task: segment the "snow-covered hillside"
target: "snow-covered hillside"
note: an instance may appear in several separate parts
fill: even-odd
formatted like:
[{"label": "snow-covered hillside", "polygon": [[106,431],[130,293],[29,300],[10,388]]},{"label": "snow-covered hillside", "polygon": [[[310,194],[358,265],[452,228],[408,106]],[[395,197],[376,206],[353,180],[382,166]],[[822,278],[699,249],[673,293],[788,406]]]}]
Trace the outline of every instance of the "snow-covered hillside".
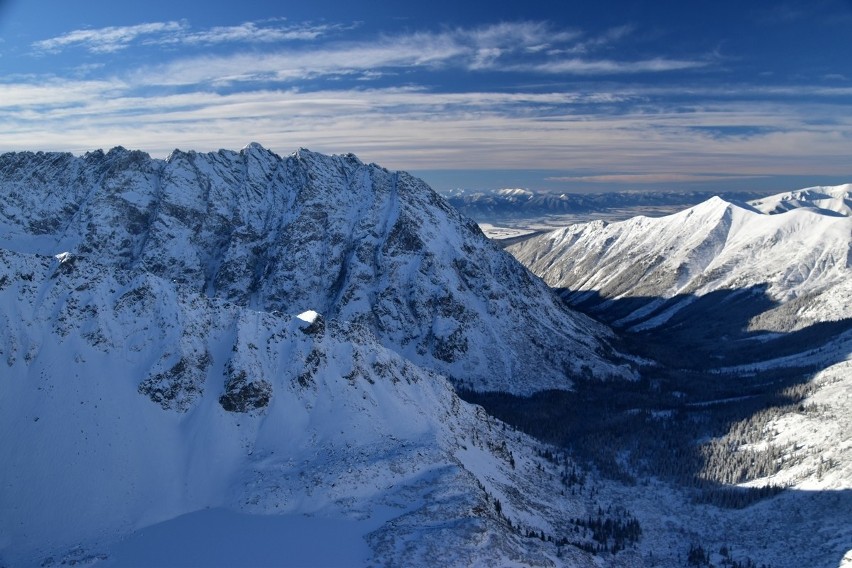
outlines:
[{"label": "snow-covered hillside", "polygon": [[70,270],[79,259],[98,264],[126,279],[149,274],[176,283],[182,290],[261,310],[291,313],[314,309],[328,318],[361,323],[373,332],[385,346],[430,369],[445,373],[468,388],[525,392],[571,386],[566,374],[630,377],[630,370],[605,360],[607,328],[559,306],[546,286],[484,237],[473,222],[459,215],[423,182],[404,173],[364,164],[353,156],[323,156],[303,149],[284,159],[253,143],[239,152],[223,151],[207,154],[175,151],[164,161],[120,148],[77,157],[67,154],[19,153],[0,156],[0,242],[4,248],[23,253],[64,254],[62,266]]},{"label": "snow-covered hillside", "polygon": [[830,214],[812,207],[795,208],[780,214],[769,215],[747,205],[738,205],[716,197],[689,209],[663,218],[638,217],[618,223],[593,222],[574,225],[511,246],[509,251],[553,287],[565,289],[572,301],[600,305],[623,304],[618,325],[636,330],[662,325],[697,299],[711,293],[752,294],[770,304],[761,309],[761,317],[752,323],[761,329],[779,331],[799,329],[810,324],[852,317],[852,302],[848,302],[852,269],[852,217]]},{"label": "snow-covered hillside", "polygon": [[852,183],[836,186],[818,186],[790,192],[778,194],[749,202],[755,208],[765,213],[779,213],[797,208],[806,207],[818,209],[828,213],[832,212],[847,216],[852,215]]},{"label": "snow-covered hillside", "polygon": [[[15,566],[108,560],[124,566],[141,560],[122,555],[116,540],[159,522],[211,507],[257,515],[313,515],[329,521],[317,523],[318,532],[334,521],[349,527],[360,546],[345,564],[378,563],[402,564],[422,558],[452,566],[469,558],[498,564],[521,559],[528,565],[547,565],[557,546],[517,536],[507,520],[553,533],[568,513],[585,507],[565,501],[550,512],[555,488],[532,453],[536,445],[524,436],[510,434],[481,411],[459,400],[444,377],[420,369],[381,346],[362,325],[255,310],[185,290],[175,283],[150,274],[129,278],[82,259],[69,268],[65,259],[2,251],[3,372],[0,387],[0,503],[0,559]],[[201,553],[195,544],[174,557],[161,550],[160,561],[173,565]],[[234,543],[243,543],[250,523],[233,522]],[[244,557],[270,563],[275,558],[253,549]],[[579,565],[588,564],[585,553],[566,551]],[[309,534],[314,547],[324,538],[320,532]]]}]

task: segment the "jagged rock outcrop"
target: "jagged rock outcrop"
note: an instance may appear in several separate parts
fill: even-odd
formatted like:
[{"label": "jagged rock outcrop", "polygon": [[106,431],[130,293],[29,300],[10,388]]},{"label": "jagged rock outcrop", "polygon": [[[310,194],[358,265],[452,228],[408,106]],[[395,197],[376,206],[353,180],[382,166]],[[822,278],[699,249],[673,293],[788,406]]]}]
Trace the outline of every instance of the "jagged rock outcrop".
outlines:
[{"label": "jagged rock outcrop", "polygon": [[[361,163],[354,155],[326,156],[303,149],[284,159],[253,143],[239,152],[223,151],[205,154],[175,151],[164,161],[121,148],[74,157],[68,154],[20,153],[0,155],[0,222],[18,249],[47,254],[67,253],[67,257],[101,265],[123,281],[148,274],[175,283],[182,292],[202,294],[230,303],[292,314],[314,309],[326,318],[357,322],[367,327],[383,344],[419,364],[452,377],[460,385],[475,389],[527,393],[549,388],[570,388],[572,376],[631,377],[631,370],[606,360],[608,329],[563,307],[540,281],[484,237],[474,223],[460,215],[423,182],[407,174]],[[159,369],[154,384],[165,384],[170,369]],[[61,270],[74,270],[68,260],[60,265]],[[165,386],[150,392],[167,392]]]}]

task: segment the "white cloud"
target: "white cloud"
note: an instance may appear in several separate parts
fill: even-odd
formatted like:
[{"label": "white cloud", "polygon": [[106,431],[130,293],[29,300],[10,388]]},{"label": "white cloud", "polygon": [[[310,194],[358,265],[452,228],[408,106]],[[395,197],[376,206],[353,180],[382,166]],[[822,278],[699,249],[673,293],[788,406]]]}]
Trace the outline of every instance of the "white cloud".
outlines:
[{"label": "white cloud", "polygon": [[[564,58],[565,53],[589,52],[622,39],[633,31],[631,25],[614,28],[596,37],[584,39],[581,31],[555,29],[545,22],[508,22],[485,26],[381,36],[368,40],[328,43],[306,47],[277,47],[275,51],[184,56],[138,71],[135,80],[155,85],[226,84],[243,81],[275,81],[290,82],[302,79],[348,74],[377,76],[386,70],[449,66],[475,71],[483,70],[516,73],[587,75],[609,75],[666,72],[704,67],[709,61],[660,57],[631,61],[595,58],[589,56]],[[285,43],[294,40],[315,40],[331,31],[345,29],[338,25],[286,25],[282,22],[252,22],[193,31],[186,22],[171,21],[127,26],[74,31],[32,44],[40,52],[56,52],[75,45],[95,53],[112,53],[134,45],[210,45],[228,43]]]},{"label": "white cloud", "polygon": [[520,49],[525,48],[543,49],[549,45],[568,42],[578,38],[583,34],[577,30],[556,30],[546,23],[542,22],[505,22],[496,24],[467,29],[457,27],[452,33],[459,41],[483,48],[491,48],[495,47]]},{"label": "white cloud", "polygon": [[94,53],[113,53],[127,48],[137,41],[144,45],[208,45],[226,43],[265,43],[314,40],[333,30],[344,29],[343,26],[326,24],[320,25],[307,24],[289,25],[265,22],[247,22],[234,26],[221,26],[193,32],[186,22],[169,21],[149,23],[130,26],[75,30],[59,36],[35,42],[31,45],[39,52],[56,53],[66,48],[77,46]]},{"label": "white cloud", "polygon": [[[852,152],[852,118],[839,117],[836,104],[812,105],[806,108],[791,104],[736,101],[683,110],[638,106],[614,115],[597,112],[590,102],[630,100],[631,93],[596,92],[580,93],[510,93],[478,92],[437,94],[414,88],[325,90],[321,91],[263,90],[222,94],[204,90],[179,94],[134,94],[133,86],[116,81],[90,82],[55,82],[48,84],[0,84],[0,110],[0,128],[4,133],[1,149],[60,149],[80,152],[97,147],[123,146],[142,149],[162,157],[175,147],[209,150],[240,147],[254,139],[283,154],[303,145],[324,152],[355,152],[365,160],[400,169],[475,168],[563,169],[567,167],[630,173],[631,178],[609,178],[637,183],[707,180],[693,172],[722,172],[744,177],[770,173],[848,175],[848,157]],[[699,130],[707,125],[753,125],[766,129],[753,135],[721,140]],[[812,124],[821,117],[834,117],[834,123]],[[655,168],[665,162],[664,176]]]},{"label": "white cloud", "polygon": [[[549,46],[559,42],[572,42],[580,32],[551,30],[546,24],[521,22],[513,24],[506,23],[472,29],[456,29],[439,32],[422,32],[380,37],[369,41],[329,43],[308,48],[291,48],[262,53],[236,53],[187,57],[139,70],[133,78],[140,83],[159,85],[228,84],[251,81],[269,81],[290,82],[334,75],[379,76],[387,70],[452,67],[474,71],[486,70],[499,72],[584,75],[620,75],[673,71],[699,68],[709,65],[707,60],[672,59],[662,57],[633,61],[580,58],[554,58],[548,54]],[[240,37],[247,29],[230,28],[212,35],[218,37]],[[604,34],[607,42],[622,37],[632,28],[624,27]],[[527,61],[518,64],[518,57]]]},{"label": "white cloud", "polygon": [[606,48],[628,36],[636,29],[631,25],[624,25],[608,29],[602,34],[580,41],[560,52],[562,53],[577,54],[587,54],[591,52]]},{"label": "white cloud", "polygon": [[443,34],[414,34],[405,36],[382,38],[373,42],[342,44],[309,50],[281,50],[271,53],[244,53],[220,56],[204,56],[181,59],[158,66],[145,68],[134,74],[132,78],[142,84],[157,85],[178,85],[215,84],[259,80],[290,81],[321,76],[364,73],[373,73],[383,68],[398,67],[426,67],[444,64],[453,59],[467,54],[468,50]]},{"label": "white cloud", "polygon": [[520,71],[524,70],[548,74],[590,75],[610,75],[665,72],[700,68],[708,65],[708,61],[698,60],[687,60],[658,57],[656,58],[633,61],[621,61],[606,59],[589,59],[575,58],[565,59],[532,65],[527,67],[515,67],[514,69]]},{"label": "white cloud", "polygon": [[79,45],[94,53],[111,53],[124,49],[139,37],[166,34],[184,29],[184,24],[173,21],[168,22],[159,22],[120,27],[108,27],[96,29],[76,30],[57,37],[35,42],[32,46],[37,50],[47,52],[57,52],[69,46]]},{"label": "white cloud", "polygon": [[214,44],[240,42],[251,43],[270,43],[299,40],[303,41],[314,40],[333,30],[342,29],[342,26],[305,24],[301,25],[281,26],[260,25],[256,22],[246,22],[236,26],[222,26],[196,32],[189,32],[169,38],[163,42],[189,44]]},{"label": "white cloud", "polygon": [[[11,83],[0,83],[0,109],[12,111],[17,108],[46,109],[83,105],[122,94],[126,89],[127,85],[119,81],[110,80],[90,81],[64,80],[54,78],[32,83],[21,82]],[[13,113],[9,113],[9,117],[14,117]]]}]

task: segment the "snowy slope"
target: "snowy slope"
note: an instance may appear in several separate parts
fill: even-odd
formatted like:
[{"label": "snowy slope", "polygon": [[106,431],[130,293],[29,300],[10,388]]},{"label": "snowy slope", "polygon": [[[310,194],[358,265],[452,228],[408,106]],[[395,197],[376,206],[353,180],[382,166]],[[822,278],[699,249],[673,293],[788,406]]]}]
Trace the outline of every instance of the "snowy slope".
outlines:
[{"label": "snowy slope", "polygon": [[352,155],[324,156],[303,149],[283,159],[253,143],[239,152],[223,151],[208,154],[174,151],[165,162],[121,148],[75,157],[67,154],[19,153],[0,157],[0,241],[9,250],[53,255],[67,252],[69,264],[82,257],[131,278],[147,273],[178,284],[182,290],[263,310],[294,314],[311,308],[330,318],[361,323],[375,334],[383,344],[422,366],[444,373],[468,388],[519,392],[571,387],[567,375],[632,376],[629,370],[606,361],[608,329],[561,306],[544,284],[484,237],[473,222],[461,216],[421,181],[404,173],[364,164]]},{"label": "snowy slope", "polygon": [[[0,563],[18,566],[106,561],[129,566],[151,557],[132,552],[168,542],[169,529],[149,534],[142,529],[163,522],[186,535],[193,525],[170,519],[212,507],[223,512],[196,517],[201,525],[231,530],[235,547],[252,543],[251,528],[297,526],[306,531],[305,555],[329,536],[321,531],[337,526],[349,532],[346,565],[374,564],[495,564],[554,565],[557,546],[521,536],[520,526],[556,533],[570,515],[587,513],[586,505],[558,497],[551,466],[534,456],[537,445],[457,398],[446,378],[418,368],[380,345],[362,325],[255,310],[185,290],[179,284],[151,275],[127,277],[80,258],[70,269],[66,260],[3,250],[0,292],[3,379],[0,383],[0,504]],[[197,543],[172,556],[153,556],[172,565],[205,558]],[[569,565],[592,565],[587,553],[565,547],[560,553]],[[280,548],[273,542],[243,557],[267,563]],[[279,515],[269,526],[250,515]],[[319,521],[299,520],[305,513]]]},{"label": "snowy slope", "polygon": [[806,207],[818,209],[828,213],[833,212],[847,216],[852,215],[852,183],[836,186],[818,186],[785,193],[778,194],[749,202],[755,208],[765,213],[774,214],[797,208]]},{"label": "snowy slope", "polygon": [[787,414],[768,420],[766,430],[770,435],[760,443],[765,446],[774,446],[789,449],[785,459],[789,464],[777,474],[753,481],[753,486],[768,483],[791,486],[807,491],[852,489],[852,395],[852,359],[828,367],[817,373],[809,383],[809,387],[812,391],[800,404],[800,412]]},{"label": "snowy slope", "polygon": [[[788,331],[813,323],[852,317],[852,303],[848,302],[850,270],[852,266],[852,218],[823,212],[814,208],[797,208],[781,214],[767,215],[749,206],[733,204],[715,197],[699,205],[670,216],[654,219],[638,217],[623,222],[608,224],[599,221],[575,225],[525,241],[510,248],[510,252],[553,287],[567,289],[575,300],[595,298],[611,301],[633,299],[632,310],[621,319],[620,324],[629,327],[641,320],[643,328],[661,325],[696,298],[720,291],[744,291],[766,297],[777,311],[755,323],[762,329]],[[677,296],[684,299],[673,305],[664,301]],[[665,312],[648,316],[665,303]]]}]

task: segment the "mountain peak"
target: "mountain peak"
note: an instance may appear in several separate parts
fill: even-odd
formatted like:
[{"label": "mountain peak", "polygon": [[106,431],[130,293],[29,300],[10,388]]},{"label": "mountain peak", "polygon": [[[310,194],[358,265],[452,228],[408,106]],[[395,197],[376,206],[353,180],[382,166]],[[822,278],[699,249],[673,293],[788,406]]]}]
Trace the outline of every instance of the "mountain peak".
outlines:
[{"label": "mountain peak", "polygon": [[[640,306],[654,298],[660,301],[673,297],[694,298],[714,291],[752,288],[764,290],[768,298],[779,302],[821,294],[847,280],[851,218],[806,204],[806,195],[800,192],[801,206],[775,210],[781,204],[790,204],[790,194],[750,203],[734,203],[717,196],[675,214],[657,218],[637,217],[608,225],[589,223],[572,226],[559,232],[535,237],[509,248],[512,253],[552,286],[580,293],[592,291],[603,299],[645,298],[634,302],[637,317],[647,315]],[[630,323],[626,318],[618,324]]]},{"label": "mountain peak", "polygon": [[242,149],[242,151],[266,151],[266,148],[261,144],[257,142],[252,141],[245,145]]},{"label": "mountain peak", "polygon": [[706,200],[675,215],[689,215],[697,213],[706,215],[745,214],[762,214],[762,212],[749,203],[736,200],[727,199],[719,195],[716,195]]},{"label": "mountain peak", "polygon": [[497,194],[504,196],[521,197],[532,197],[533,193],[527,189],[519,188],[505,188],[497,190]]}]

